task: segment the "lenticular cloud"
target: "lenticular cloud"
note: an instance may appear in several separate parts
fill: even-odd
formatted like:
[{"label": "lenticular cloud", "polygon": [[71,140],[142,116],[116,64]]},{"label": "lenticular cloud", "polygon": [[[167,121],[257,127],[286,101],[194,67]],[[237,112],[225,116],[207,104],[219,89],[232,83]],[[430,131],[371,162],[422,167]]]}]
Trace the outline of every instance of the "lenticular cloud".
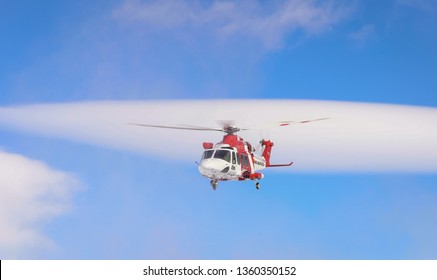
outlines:
[{"label": "lenticular cloud", "polygon": [[294,171],[325,172],[437,172],[437,108],[380,104],[321,101],[291,100],[185,100],[181,101],[114,101],[32,105],[0,108],[0,126],[6,128],[109,147],[123,149],[158,157],[192,162],[198,159],[202,150],[201,142],[205,141],[218,142],[222,136],[220,132],[214,132],[171,130],[133,126],[129,123],[139,123],[159,125],[185,125],[215,127],[220,127],[220,122],[231,120],[237,127],[252,127],[280,121],[300,121],[309,119],[330,118],[327,120],[283,127],[265,128],[240,132],[240,136],[251,142],[255,147],[261,138],[270,138],[275,144],[272,156],[272,163],[295,162],[293,169],[280,169],[285,172]]}]

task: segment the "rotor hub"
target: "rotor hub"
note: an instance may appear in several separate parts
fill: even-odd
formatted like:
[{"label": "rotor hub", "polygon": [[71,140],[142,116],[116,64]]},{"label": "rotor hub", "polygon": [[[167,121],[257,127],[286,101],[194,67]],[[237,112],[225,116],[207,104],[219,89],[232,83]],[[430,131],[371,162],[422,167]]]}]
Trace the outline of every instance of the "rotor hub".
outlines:
[{"label": "rotor hub", "polygon": [[227,126],[229,127],[225,127],[224,126],[223,131],[228,134],[233,134],[240,131],[240,128],[231,126]]}]

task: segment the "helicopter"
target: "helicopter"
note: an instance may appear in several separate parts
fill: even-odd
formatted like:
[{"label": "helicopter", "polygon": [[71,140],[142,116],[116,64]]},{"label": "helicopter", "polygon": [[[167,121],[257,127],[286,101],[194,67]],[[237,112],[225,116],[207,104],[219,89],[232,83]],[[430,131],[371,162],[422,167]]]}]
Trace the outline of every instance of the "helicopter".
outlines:
[{"label": "helicopter", "polygon": [[211,142],[203,142],[203,152],[200,163],[198,163],[198,169],[201,175],[210,179],[210,185],[215,191],[220,181],[236,180],[240,181],[249,180],[254,180],[256,189],[260,189],[260,185],[259,180],[264,179],[264,174],[258,171],[266,168],[277,167],[287,167],[292,166],[293,162],[282,164],[270,164],[272,148],[274,144],[271,140],[263,139],[259,142],[262,148],[262,152],[258,155],[252,145],[236,134],[237,132],[241,131],[257,129],[277,126],[282,127],[298,123],[306,123],[329,119],[327,118],[321,118],[312,120],[296,121],[285,121],[248,128],[240,128],[232,125],[228,122],[224,122],[222,128],[214,128],[195,126],[172,126],[130,123],[132,125],[153,128],[206,131],[216,131],[225,133],[221,142],[214,144]]}]

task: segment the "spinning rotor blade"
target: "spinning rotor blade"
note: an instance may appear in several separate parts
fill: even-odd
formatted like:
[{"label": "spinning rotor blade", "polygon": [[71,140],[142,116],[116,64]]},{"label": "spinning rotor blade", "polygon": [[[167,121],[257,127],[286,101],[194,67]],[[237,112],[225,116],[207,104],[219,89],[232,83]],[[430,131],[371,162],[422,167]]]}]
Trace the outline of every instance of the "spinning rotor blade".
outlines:
[{"label": "spinning rotor blade", "polygon": [[298,121],[285,121],[267,124],[252,127],[248,128],[240,128],[233,125],[234,122],[229,120],[225,121],[221,121],[222,128],[214,128],[195,126],[188,125],[174,126],[154,125],[146,124],[132,123],[128,124],[132,125],[155,128],[172,129],[184,130],[205,131],[215,131],[224,132],[228,134],[233,134],[237,132],[242,130],[242,131],[258,129],[271,127],[286,126],[293,124],[305,123],[324,120],[328,119],[330,118],[321,118],[317,119]]},{"label": "spinning rotor blade", "polygon": [[217,121],[220,125],[222,128],[231,127],[235,127],[235,122],[237,121],[233,120],[220,120],[218,121]]},{"label": "spinning rotor blade", "polygon": [[302,124],[312,122],[326,120],[330,118],[318,118],[320,119],[315,119],[299,121],[284,121],[267,124],[256,126],[248,128],[243,128],[240,130],[249,130],[265,128],[273,127],[288,126],[294,124]]},{"label": "spinning rotor blade", "polygon": [[173,129],[186,130],[205,131],[223,131],[223,129],[213,128],[202,127],[192,126],[170,126],[156,125],[142,124],[134,123],[130,123],[130,125],[134,125],[139,126],[156,128]]}]

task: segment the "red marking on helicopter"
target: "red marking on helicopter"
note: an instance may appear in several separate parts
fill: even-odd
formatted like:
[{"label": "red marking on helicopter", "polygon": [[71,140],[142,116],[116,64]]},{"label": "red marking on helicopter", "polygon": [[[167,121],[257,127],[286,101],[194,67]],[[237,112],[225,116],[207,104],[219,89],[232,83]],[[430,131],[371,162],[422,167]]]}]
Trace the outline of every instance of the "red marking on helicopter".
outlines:
[{"label": "red marking on helicopter", "polygon": [[282,164],[271,164],[270,161],[272,149],[274,145],[273,141],[262,139],[260,143],[262,147],[262,151],[261,155],[255,154],[255,150],[250,143],[234,133],[245,130],[278,126],[288,126],[292,123],[305,123],[328,119],[322,118],[320,119],[307,120],[298,122],[286,121],[249,128],[240,128],[226,124],[223,128],[213,128],[194,126],[167,126],[159,125],[137,124],[133,123],[133,125],[156,128],[162,128],[188,130],[209,131],[220,131],[225,133],[221,142],[214,144],[210,142],[203,142],[204,151],[198,167],[200,174],[210,179],[210,183],[214,190],[217,188],[219,181],[236,180],[242,181],[247,180],[256,180],[256,189],[260,189],[258,180],[264,178],[264,175],[258,171],[271,167],[284,167],[291,166],[293,162]]}]

